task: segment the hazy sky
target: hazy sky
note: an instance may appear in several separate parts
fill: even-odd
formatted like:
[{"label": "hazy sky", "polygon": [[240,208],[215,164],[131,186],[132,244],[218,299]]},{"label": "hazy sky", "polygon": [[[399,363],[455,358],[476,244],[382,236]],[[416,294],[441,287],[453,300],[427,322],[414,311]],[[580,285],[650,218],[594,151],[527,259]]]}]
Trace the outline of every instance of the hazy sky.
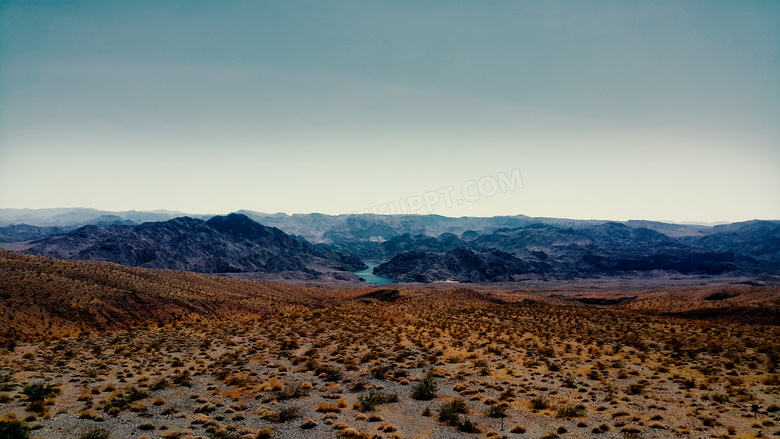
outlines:
[{"label": "hazy sky", "polygon": [[[92,207],[109,210],[169,209],[195,213],[224,213],[241,209],[263,211],[343,213],[429,203],[416,211],[451,216],[531,215],[577,218],[701,221],[780,219],[780,1],[422,1],[395,2],[385,1],[0,1],[0,207]],[[498,192],[490,185],[503,179],[517,184],[523,182]]]}]

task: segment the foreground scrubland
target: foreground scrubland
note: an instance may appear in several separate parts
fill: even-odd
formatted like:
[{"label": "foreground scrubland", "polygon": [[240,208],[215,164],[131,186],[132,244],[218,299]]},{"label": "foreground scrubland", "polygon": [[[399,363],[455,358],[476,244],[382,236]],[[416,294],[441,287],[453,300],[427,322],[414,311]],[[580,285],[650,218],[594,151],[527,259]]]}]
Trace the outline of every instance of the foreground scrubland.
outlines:
[{"label": "foreground scrubland", "polygon": [[0,261],[4,347],[0,355],[0,436],[56,438],[144,437],[285,438],[356,437],[562,437],[771,437],[780,431],[780,326],[773,325],[779,291],[775,287],[742,285],[638,291],[553,292],[459,287],[337,290],[233,280],[183,273],[131,269],[111,264],[68,262],[5,253]]}]

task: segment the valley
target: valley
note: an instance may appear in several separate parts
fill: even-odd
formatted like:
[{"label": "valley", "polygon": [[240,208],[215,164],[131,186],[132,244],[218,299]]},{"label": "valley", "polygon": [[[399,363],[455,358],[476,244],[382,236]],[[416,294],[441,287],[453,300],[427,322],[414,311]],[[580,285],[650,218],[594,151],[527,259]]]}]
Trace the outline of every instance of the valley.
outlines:
[{"label": "valley", "polygon": [[584,279],[589,282],[603,278],[650,277],[662,281],[675,276],[742,278],[771,283],[780,280],[780,222],[760,220],[710,226],[673,224],[647,221],[611,221],[534,218],[522,216],[479,218],[474,217],[450,218],[433,215],[379,215],[263,214],[244,210],[224,216],[186,216],[138,224],[127,218],[143,218],[142,213],[102,212],[88,224],[75,228],[79,223],[67,223],[57,218],[83,218],[84,212],[61,213],[49,219],[26,212],[0,212],[0,220],[29,218],[41,225],[16,224],[0,228],[0,247],[32,254],[80,260],[100,260],[141,267],[183,270],[244,278],[326,283],[348,286],[362,282],[353,272],[366,269],[365,260],[379,263],[370,274],[411,283],[451,282],[472,283],[501,283]]},{"label": "valley", "polygon": [[95,439],[109,437],[166,438],[525,438],[602,437],[606,438],[763,437],[780,434],[780,290],[777,262],[780,254],[780,224],[769,220],[709,227],[638,223],[541,221],[508,228],[504,219],[463,219],[460,227],[485,226],[452,233],[453,219],[414,218],[415,223],[429,222],[428,234],[407,234],[411,219],[393,218],[398,223],[376,236],[377,223],[350,216],[354,229],[339,229],[332,218],[318,218],[331,227],[320,236],[331,241],[311,243],[288,224],[287,232],[236,213],[206,218],[181,217],[137,224],[6,226],[0,264],[0,433],[18,437]]}]

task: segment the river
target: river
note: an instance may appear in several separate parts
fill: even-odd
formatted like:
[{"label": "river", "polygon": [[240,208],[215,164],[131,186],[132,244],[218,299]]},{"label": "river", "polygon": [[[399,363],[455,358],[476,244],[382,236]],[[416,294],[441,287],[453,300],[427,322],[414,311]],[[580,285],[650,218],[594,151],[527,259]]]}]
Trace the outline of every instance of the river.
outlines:
[{"label": "river", "polygon": [[364,279],[367,283],[371,284],[380,285],[389,283],[396,282],[396,280],[375,275],[372,272],[375,267],[379,265],[379,263],[366,263],[369,268],[355,272],[353,273]]}]

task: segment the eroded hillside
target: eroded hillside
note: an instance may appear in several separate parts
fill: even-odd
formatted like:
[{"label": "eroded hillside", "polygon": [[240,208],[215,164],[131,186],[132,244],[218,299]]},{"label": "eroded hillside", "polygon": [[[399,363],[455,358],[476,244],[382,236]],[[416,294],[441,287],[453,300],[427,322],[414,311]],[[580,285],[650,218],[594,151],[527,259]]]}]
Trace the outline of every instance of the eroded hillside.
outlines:
[{"label": "eroded hillside", "polygon": [[229,318],[242,315],[262,315],[302,307],[322,307],[336,304],[336,294],[332,290],[294,286],[280,283],[243,280],[178,271],[144,269],[103,262],[72,261],[0,251],[0,334],[4,340],[27,339],[71,334],[92,329],[119,329],[151,324],[161,324],[215,318]]}]

